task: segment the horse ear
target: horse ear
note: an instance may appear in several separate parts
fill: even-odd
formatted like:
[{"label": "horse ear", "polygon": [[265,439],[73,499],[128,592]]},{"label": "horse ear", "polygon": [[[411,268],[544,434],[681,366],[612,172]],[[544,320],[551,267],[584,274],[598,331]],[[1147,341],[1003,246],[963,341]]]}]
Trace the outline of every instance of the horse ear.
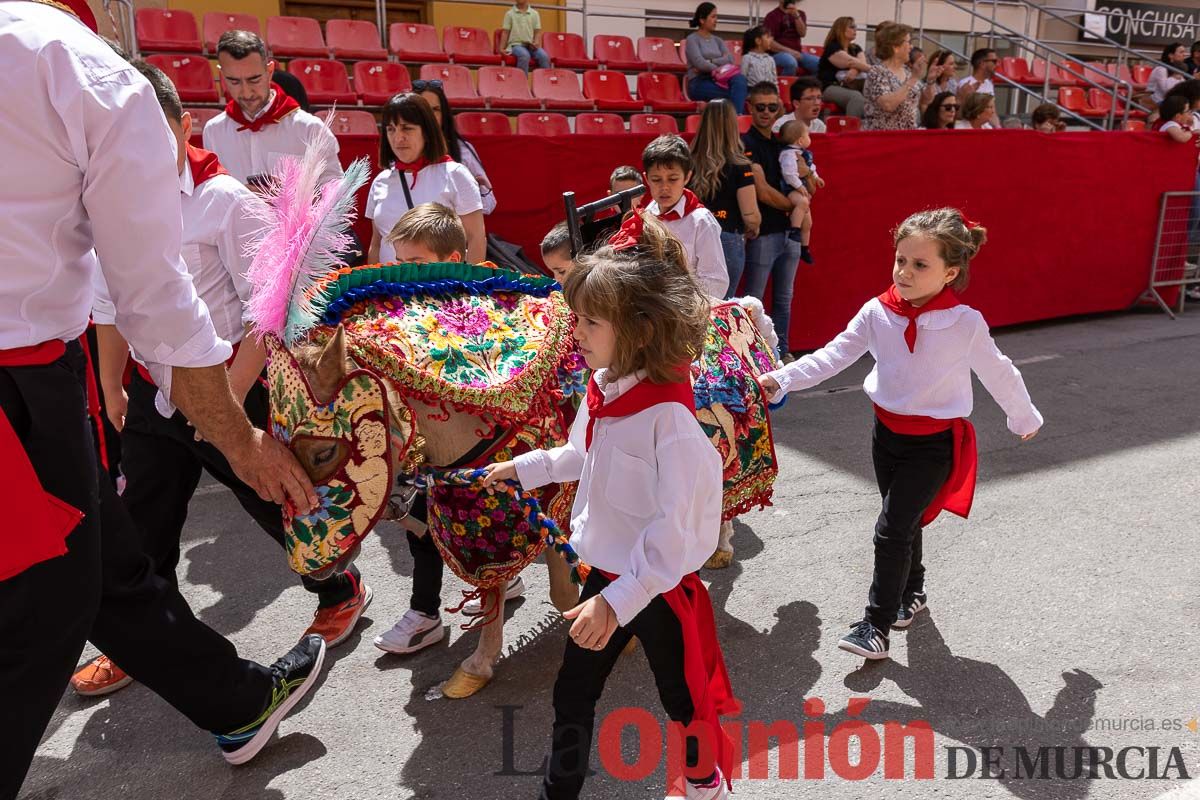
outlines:
[{"label": "horse ear", "polygon": [[344,328],[340,323],[335,333],[328,341],[317,362],[315,372],[316,381],[322,388],[331,389],[337,386],[346,372],[346,344]]}]

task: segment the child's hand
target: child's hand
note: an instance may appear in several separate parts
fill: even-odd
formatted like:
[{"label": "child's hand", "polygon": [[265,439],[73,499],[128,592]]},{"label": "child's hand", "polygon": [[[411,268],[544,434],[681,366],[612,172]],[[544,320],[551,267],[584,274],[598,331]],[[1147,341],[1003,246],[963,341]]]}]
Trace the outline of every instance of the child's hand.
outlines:
[{"label": "child's hand", "polygon": [[822,189],[826,187],[826,182],[820,176],[816,176],[815,181],[818,188]]},{"label": "child's hand", "polygon": [[777,381],[768,375],[759,375],[758,380],[760,385],[766,393],[768,397],[773,397],[780,392],[781,387]]},{"label": "child's hand", "polygon": [[570,636],[577,646],[590,650],[602,650],[606,645],[618,626],[615,613],[602,595],[596,595],[564,613],[564,618],[574,621],[569,631]]},{"label": "child's hand", "polygon": [[482,481],[485,486],[489,486],[499,481],[510,480],[518,480],[517,472],[513,461],[507,461],[489,464],[485,469],[485,473],[482,478]]},{"label": "child's hand", "polygon": [[1036,436],[1039,431],[1035,429],[1035,431],[1024,435],[1020,437],[1022,442],[1026,442],[1032,439]]}]

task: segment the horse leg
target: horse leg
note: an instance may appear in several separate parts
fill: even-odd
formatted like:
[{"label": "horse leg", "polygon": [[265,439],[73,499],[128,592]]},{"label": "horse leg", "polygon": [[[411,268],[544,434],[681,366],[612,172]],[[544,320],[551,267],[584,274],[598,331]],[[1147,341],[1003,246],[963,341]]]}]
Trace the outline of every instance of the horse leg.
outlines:
[{"label": "horse leg", "polygon": [[548,547],[545,552],[550,588],[550,595],[552,603],[559,612],[565,612],[577,605],[579,600],[579,587],[572,582],[570,567],[561,553]]},{"label": "horse leg", "polygon": [[503,643],[504,607],[504,585],[485,592],[481,600],[483,615],[490,620],[481,629],[476,649],[473,654],[463,661],[443,687],[443,695],[449,698],[459,699],[471,696],[488,684],[494,675],[494,666],[499,658]]},{"label": "horse leg", "polygon": [[706,569],[722,569],[730,566],[733,556],[732,536],[733,532],[733,521],[722,522],[720,528],[717,548],[704,565]]}]

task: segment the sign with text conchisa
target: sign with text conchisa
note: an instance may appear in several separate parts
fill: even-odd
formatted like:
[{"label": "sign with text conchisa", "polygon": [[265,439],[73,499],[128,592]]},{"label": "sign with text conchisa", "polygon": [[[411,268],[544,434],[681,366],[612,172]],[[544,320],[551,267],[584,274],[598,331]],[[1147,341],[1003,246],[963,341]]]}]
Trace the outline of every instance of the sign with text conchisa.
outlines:
[{"label": "sign with text conchisa", "polygon": [[1101,32],[1109,38],[1123,44],[1127,42],[1132,46],[1151,45],[1163,46],[1175,41],[1190,43],[1200,38],[1200,3],[1187,7],[1131,2],[1124,0],[1094,0],[1092,11],[1108,13],[1084,13],[1084,25],[1088,32],[1080,31],[1079,38],[1084,41],[1096,39]]}]

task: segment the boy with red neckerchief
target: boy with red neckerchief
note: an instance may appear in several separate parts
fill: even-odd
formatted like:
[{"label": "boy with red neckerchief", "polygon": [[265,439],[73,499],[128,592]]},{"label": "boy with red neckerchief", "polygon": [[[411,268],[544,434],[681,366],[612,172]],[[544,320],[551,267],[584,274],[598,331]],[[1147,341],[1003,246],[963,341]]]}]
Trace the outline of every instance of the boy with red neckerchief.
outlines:
[{"label": "boy with red neckerchief", "polygon": [[759,378],[772,402],[786,393],[813,387],[855,363],[867,351],[877,363],[863,384],[876,409],[872,456],[884,507],[875,526],[874,574],[864,618],[837,645],[842,649],[872,660],[888,658],[890,628],[905,629],[927,604],[922,557],[922,530],[943,510],[967,518],[974,496],[977,459],[974,430],[967,419],[973,407],[972,370],[1007,415],[1009,429],[1024,441],[1032,438],[1044,423],[1013,363],[997,349],[981,313],[958,301],[957,294],[967,287],[969,263],[986,240],[986,229],[966,220],[957,209],[945,208],[913,214],[894,231],[895,255],[892,287],[863,306],[844,332],[820,350]]}]

